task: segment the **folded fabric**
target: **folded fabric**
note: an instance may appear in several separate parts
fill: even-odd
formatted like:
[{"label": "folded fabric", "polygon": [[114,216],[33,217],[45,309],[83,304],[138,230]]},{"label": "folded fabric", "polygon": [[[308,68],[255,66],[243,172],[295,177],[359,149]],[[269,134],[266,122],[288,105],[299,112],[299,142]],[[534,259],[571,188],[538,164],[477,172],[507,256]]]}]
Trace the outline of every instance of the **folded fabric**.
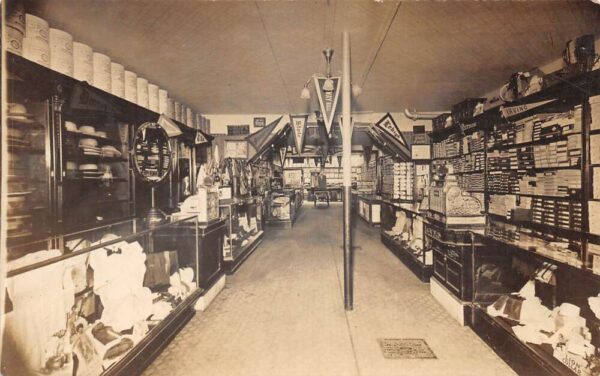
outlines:
[{"label": "folded fabric", "polygon": [[144,277],[143,286],[153,288],[153,287],[169,285],[169,277],[178,270],[178,256],[176,251],[163,251],[165,252],[151,253],[146,255],[146,272]]},{"label": "folded fabric", "polygon": [[124,354],[128,351],[134,346],[134,342],[128,338],[122,338],[115,343],[116,344],[111,344],[107,351],[106,351],[103,359],[107,360],[111,360],[116,358]]}]

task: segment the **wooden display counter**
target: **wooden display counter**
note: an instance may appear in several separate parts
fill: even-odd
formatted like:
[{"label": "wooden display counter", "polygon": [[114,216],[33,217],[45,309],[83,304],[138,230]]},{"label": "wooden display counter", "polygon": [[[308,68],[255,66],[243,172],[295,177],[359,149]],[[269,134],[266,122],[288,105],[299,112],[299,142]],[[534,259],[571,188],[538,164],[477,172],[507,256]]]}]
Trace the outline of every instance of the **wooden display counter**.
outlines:
[{"label": "wooden display counter", "polygon": [[357,195],[357,212],[360,218],[364,220],[372,226],[378,226],[381,222],[381,197],[374,195]]}]

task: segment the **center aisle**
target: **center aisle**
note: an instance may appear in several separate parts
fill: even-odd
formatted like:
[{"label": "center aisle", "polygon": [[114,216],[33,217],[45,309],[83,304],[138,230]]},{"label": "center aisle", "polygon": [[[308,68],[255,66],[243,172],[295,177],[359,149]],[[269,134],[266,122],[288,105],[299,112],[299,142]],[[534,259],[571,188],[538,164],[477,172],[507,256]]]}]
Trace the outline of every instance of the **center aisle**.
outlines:
[{"label": "center aisle", "polygon": [[[328,208],[314,208],[310,205],[304,205],[293,230],[267,230],[264,241],[236,274],[228,278],[226,287],[207,310],[196,315],[144,374],[149,375],[302,375],[383,375],[513,375],[512,370],[468,328],[459,326],[429,294],[429,285],[421,282],[380,243],[378,229],[370,228],[358,218],[355,228],[355,263],[354,312],[345,312],[343,308],[342,223],[342,205],[333,205]],[[384,359],[377,340],[381,338],[423,338],[438,359]]]}]

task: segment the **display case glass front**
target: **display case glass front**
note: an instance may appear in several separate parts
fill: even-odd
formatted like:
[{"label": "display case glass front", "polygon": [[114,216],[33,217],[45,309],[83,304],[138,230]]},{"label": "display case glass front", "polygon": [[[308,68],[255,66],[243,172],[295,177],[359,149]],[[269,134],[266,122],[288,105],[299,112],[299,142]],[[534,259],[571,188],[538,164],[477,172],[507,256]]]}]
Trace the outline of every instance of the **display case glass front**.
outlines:
[{"label": "display case glass front", "polygon": [[263,235],[262,220],[262,206],[259,199],[250,198],[239,202],[221,202],[221,218],[227,218],[228,223],[227,225],[228,229],[223,246],[223,257],[225,261],[234,261],[256,242]]},{"label": "display case glass front", "polygon": [[[544,368],[558,374],[596,375],[600,370],[600,360],[597,356],[600,343],[600,279],[591,273],[582,273],[579,269],[538,254],[488,238],[479,237],[486,247],[478,248],[474,255],[473,309],[475,330],[485,338],[499,338],[506,343],[513,341],[522,352],[521,358],[532,358]],[[494,330],[499,331],[494,337],[490,333]]]},{"label": "display case glass front", "polygon": [[[88,375],[106,373],[134,374],[125,369],[133,364],[141,349],[160,336],[173,336],[172,329],[167,329],[199,295],[197,280],[199,267],[197,257],[196,218],[189,218],[148,229],[141,220],[126,221],[65,236],[65,249],[49,249],[35,252],[7,263],[5,328],[3,341],[2,368],[5,375],[37,374],[62,375]],[[182,236],[181,229],[191,229],[189,236]]]}]

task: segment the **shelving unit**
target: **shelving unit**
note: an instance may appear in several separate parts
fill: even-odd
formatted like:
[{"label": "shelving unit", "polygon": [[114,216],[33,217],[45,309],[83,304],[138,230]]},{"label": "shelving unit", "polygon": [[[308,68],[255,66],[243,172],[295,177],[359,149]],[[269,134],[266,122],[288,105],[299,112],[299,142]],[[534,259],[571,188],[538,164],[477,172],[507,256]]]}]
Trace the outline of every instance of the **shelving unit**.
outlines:
[{"label": "shelving unit", "polygon": [[[555,349],[548,345],[536,345],[520,339],[514,321],[491,315],[489,311],[491,304],[498,304],[502,296],[515,295],[533,275],[523,276],[525,270],[543,267],[554,271],[552,284],[536,282],[536,292],[550,311],[564,303],[572,303],[581,308],[581,314],[587,321],[593,346],[600,344],[597,319],[588,306],[587,297],[595,297],[600,291],[599,276],[594,272],[589,249],[600,242],[590,227],[588,206],[592,187],[590,157],[590,96],[600,92],[600,73],[595,71],[577,75],[544,90],[506,105],[516,106],[548,99],[557,99],[547,104],[505,119],[498,107],[464,121],[473,125],[465,132],[462,122],[435,132],[430,136],[436,141],[450,139],[457,144],[450,156],[434,151],[434,166],[451,163],[461,157],[458,139],[482,131],[484,142],[484,187],[482,196],[487,220],[485,229],[469,230],[474,239],[469,247],[467,242],[449,244],[442,242],[434,255],[434,279],[440,283],[448,275],[441,261],[443,254],[461,245],[468,254],[467,265],[470,290],[460,296],[446,284],[445,291],[459,296],[464,309],[465,321],[519,373],[558,375],[587,373],[584,359]],[[429,225],[443,222],[442,214],[434,212]],[[450,235],[449,229],[444,229],[443,236]],[[441,234],[430,237],[434,242]]]}]

